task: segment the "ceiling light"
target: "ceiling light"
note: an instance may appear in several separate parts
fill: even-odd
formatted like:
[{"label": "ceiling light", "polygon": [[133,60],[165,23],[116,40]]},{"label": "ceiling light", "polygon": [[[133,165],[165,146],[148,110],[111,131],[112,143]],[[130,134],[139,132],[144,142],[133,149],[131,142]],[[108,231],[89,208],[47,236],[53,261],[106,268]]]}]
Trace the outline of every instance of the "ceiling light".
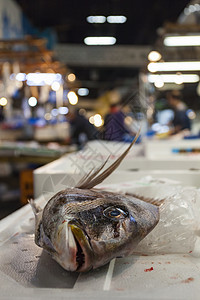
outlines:
[{"label": "ceiling light", "polygon": [[51,87],[53,91],[58,91],[60,88],[60,83],[56,81],[52,83]]},{"label": "ceiling light", "polygon": [[6,106],[8,102],[8,101],[5,97],[1,97],[3,98],[0,98],[0,105],[2,106]]},{"label": "ceiling light", "polygon": [[153,72],[171,71],[199,71],[200,69],[200,61],[181,61],[179,62],[153,62],[149,63],[147,67],[150,72],[155,73]]},{"label": "ceiling light", "polygon": [[188,118],[192,120],[196,118],[196,114],[195,111],[191,110],[193,109],[188,109],[186,113],[187,113]]},{"label": "ceiling light", "polygon": [[58,109],[59,113],[64,115],[68,113],[69,109],[66,107],[59,107]]},{"label": "ceiling light", "polygon": [[62,75],[58,73],[57,74],[53,73],[43,73],[44,75],[43,81],[48,85],[52,85],[53,82],[57,82],[61,83],[62,81]]},{"label": "ceiling light", "polygon": [[84,39],[84,43],[87,45],[112,45],[116,43],[116,38],[111,36],[97,37],[93,36],[95,37],[87,37]]},{"label": "ceiling light", "polygon": [[113,16],[108,16],[107,18],[107,22],[110,23],[125,23],[127,19],[128,18],[122,15],[111,15]]},{"label": "ceiling light", "polygon": [[30,97],[28,100],[28,102],[29,106],[33,107],[37,105],[37,99],[34,97]]},{"label": "ceiling light", "polygon": [[89,16],[85,19],[87,19],[87,22],[92,23],[105,23],[106,21],[106,17],[101,15],[98,15],[94,16]]},{"label": "ceiling light", "polygon": [[175,78],[174,79],[174,83],[180,85],[181,83],[182,85],[184,81],[183,80],[183,76],[181,74],[177,74]]},{"label": "ceiling light", "polygon": [[[100,114],[96,114],[93,116],[94,120],[93,118],[94,124],[96,127],[99,127],[103,125],[103,120],[101,115]],[[90,121],[92,124],[91,120],[92,121],[90,116]]]},{"label": "ceiling light", "polygon": [[75,92],[71,91],[67,94],[68,100],[69,98],[69,103],[72,105],[76,105],[78,102],[78,98]]},{"label": "ceiling light", "polygon": [[62,75],[58,73],[57,74],[53,73],[41,73],[37,72],[35,73],[28,73],[27,75],[24,73],[18,73],[16,76],[16,80],[21,81],[27,80],[27,85],[32,86],[37,86],[52,85],[54,81],[55,82],[62,82]]},{"label": "ceiling light", "polygon": [[89,122],[92,124],[94,124],[94,116],[92,116],[89,118]]},{"label": "ceiling light", "polygon": [[71,73],[67,75],[67,80],[71,82],[75,81],[76,79],[76,78],[75,74]]},{"label": "ceiling light", "polygon": [[50,113],[46,113],[44,116],[44,117],[47,121],[51,120],[52,117]]},{"label": "ceiling light", "polygon": [[160,88],[162,88],[164,86],[164,82],[162,78],[162,76],[158,75],[158,76],[154,83],[155,87]]},{"label": "ceiling light", "polygon": [[159,79],[157,78],[162,78],[162,81],[165,83],[175,83],[179,84],[184,83],[192,83],[199,82],[199,75],[195,74],[164,74],[160,75],[150,74],[148,76],[148,81],[152,83],[154,83]]},{"label": "ceiling light", "polygon": [[26,74],[24,73],[20,73],[16,74],[16,77],[15,77],[17,81],[25,81],[26,79]]},{"label": "ceiling light", "polygon": [[161,55],[158,51],[151,51],[148,56],[148,60],[151,61],[155,61],[153,62],[158,61],[160,60],[162,56]]},{"label": "ceiling light", "polygon": [[87,96],[89,94],[89,90],[86,88],[79,88],[78,91],[78,95],[81,96]]},{"label": "ceiling light", "polygon": [[167,46],[173,47],[174,46],[200,46],[200,35],[186,35],[184,36],[168,36],[164,38],[164,45]]},{"label": "ceiling light", "polygon": [[54,117],[58,116],[58,109],[55,108],[51,110],[51,115]]}]

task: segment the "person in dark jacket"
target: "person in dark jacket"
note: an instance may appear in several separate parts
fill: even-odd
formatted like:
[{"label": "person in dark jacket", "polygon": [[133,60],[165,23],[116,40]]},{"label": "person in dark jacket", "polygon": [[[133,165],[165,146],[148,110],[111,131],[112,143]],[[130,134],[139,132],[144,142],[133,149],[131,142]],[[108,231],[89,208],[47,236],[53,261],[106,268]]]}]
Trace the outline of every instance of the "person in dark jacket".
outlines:
[{"label": "person in dark jacket", "polygon": [[167,93],[167,99],[169,104],[172,108],[174,112],[174,117],[172,121],[173,128],[173,132],[174,134],[186,129],[191,130],[191,122],[187,114],[187,109],[188,109],[185,103],[181,100],[181,96],[180,92],[175,90]]},{"label": "person in dark jacket", "polygon": [[72,110],[68,113],[67,118],[70,124],[71,130],[70,135],[71,139],[71,143],[74,143],[79,145],[80,146],[81,146],[87,142],[89,140],[93,140],[98,139],[98,132],[96,128],[82,115],[80,114],[78,110],[74,111],[72,111]]},{"label": "person in dark jacket", "polygon": [[104,138],[105,140],[120,141],[124,141],[124,139],[125,135],[129,133],[129,132],[125,125],[125,116],[123,112],[121,110],[120,104],[116,103],[116,104],[111,104],[109,113],[105,116],[104,125]]}]

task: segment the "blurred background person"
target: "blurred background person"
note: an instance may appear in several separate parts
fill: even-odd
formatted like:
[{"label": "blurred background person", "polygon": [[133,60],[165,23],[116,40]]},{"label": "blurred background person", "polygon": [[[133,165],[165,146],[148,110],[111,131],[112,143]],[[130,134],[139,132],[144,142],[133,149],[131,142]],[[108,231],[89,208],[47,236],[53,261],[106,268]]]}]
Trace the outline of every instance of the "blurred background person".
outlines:
[{"label": "blurred background person", "polygon": [[191,122],[187,114],[187,110],[188,110],[187,106],[182,100],[181,94],[180,92],[176,90],[171,90],[173,91],[169,91],[166,96],[168,103],[173,110],[174,114],[174,116],[171,122],[172,128],[172,134],[175,134],[183,130],[191,130]]},{"label": "blurred background person", "polygon": [[77,144],[81,149],[87,141],[92,140],[98,139],[98,132],[96,128],[82,115],[79,113],[78,109],[70,109],[67,118],[70,124],[70,141],[68,141],[72,144]]},{"label": "blurred background person", "polygon": [[125,120],[126,116],[122,110],[120,103],[115,103],[110,105],[110,109],[108,113],[105,117],[104,124],[104,133],[103,137],[105,140],[120,141],[125,141],[127,140],[127,136],[129,136],[133,138],[132,134],[128,128],[125,123]]}]

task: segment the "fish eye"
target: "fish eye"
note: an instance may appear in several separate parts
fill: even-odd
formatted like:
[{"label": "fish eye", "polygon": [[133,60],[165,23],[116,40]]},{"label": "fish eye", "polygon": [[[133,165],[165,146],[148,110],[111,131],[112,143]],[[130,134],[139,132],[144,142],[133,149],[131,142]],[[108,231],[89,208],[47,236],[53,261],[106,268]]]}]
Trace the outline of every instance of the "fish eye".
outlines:
[{"label": "fish eye", "polygon": [[103,213],[105,217],[113,219],[120,219],[127,216],[127,213],[122,210],[122,209],[114,207],[109,207],[105,209]]}]

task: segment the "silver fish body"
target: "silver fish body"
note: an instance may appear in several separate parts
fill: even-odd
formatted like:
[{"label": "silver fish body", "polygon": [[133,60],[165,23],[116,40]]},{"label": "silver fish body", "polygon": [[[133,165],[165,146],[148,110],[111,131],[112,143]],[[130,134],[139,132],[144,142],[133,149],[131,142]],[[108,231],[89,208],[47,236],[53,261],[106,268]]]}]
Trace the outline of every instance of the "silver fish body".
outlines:
[{"label": "silver fish body", "polygon": [[93,189],[69,188],[58,193],[50,199],[42,211],[35,208],[36,221],[35,238],[36,244],[48,251],[55,260],[66,270],[82,272],[97,268],[108,263],[112,258],[126,256],[132,254],[136,245],[155,227],[159,220],[159,208],[155,205],[145,202],[134,197]]}]

